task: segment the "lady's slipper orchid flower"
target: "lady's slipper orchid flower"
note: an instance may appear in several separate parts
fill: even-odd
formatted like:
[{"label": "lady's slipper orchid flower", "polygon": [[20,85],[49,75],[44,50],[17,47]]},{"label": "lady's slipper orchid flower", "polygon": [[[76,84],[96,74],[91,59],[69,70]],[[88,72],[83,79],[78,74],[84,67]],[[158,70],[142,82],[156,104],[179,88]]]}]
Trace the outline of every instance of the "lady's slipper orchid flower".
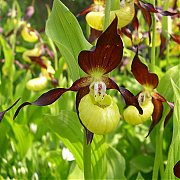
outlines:
[{"label": "lady's slipper orchid flower", "polygon": [[[117,10],[114,10],[110,11],[110,21],[112,22],[116,15],[118,18],[118,27],[119,29],[125,26],[131,22],[134,16],[135,11],[134,6],[134,0],[122,0],[120,3],[119,9],[118,7]],[[97,11],[97,8],[93,8],[86,16],[86,20],[90,27],[96,30],[101,31],[103,30],[103,26],[105,15],[104,8],[98,8],[99,11]],[[100,4],[101,6],[104,7],[104,5],[102,4]],[[95,5],[94,7],[96,7]]]},{"label": "lady's slipper orchid flower", "polygon": [[14,118],[19,114],[20,109],[27,105],[45,106],[53,103],[64,93],[68,91],[77,91],[76,102],[76,107],[78,115],[82,124],[86,128],[87,143],[91,143],[94,133],[101,134],[105,134],[113,130],[117,125],[120,117],[119,112],[117,106],[113,100],[110,96],[106,94],[106,90],[111,89],[116,89],[121,93],[124,98],[127,105],[134,105],[142,114],[142,110],[138,103],[137,99],[132,93],[125,89],[118,86],[113,80],[105,75],[110,72],[117,67],[120,63],[122,58],[123,50],[123,45],[122,41],[120,37],[117,33],[117,24],[118,20],[117,17],[114,20],[104,33],[98,38],[96,47],[94,47],[89,51],[85,50],[80,52],[78,57],[78,61],[80,68],[88,75],[85,77],[83,77],[75,81],[69,89],[61,88],[56,88],[49,91],[41,95],[38,99],[33,102],[25,102],[21,105],[20,105],[15,114]]},{"label": "lady's slipper orchid flower", "polygon": [[21,30],[21,34],[23,38],[25,41],[33,43],[37,41],[39,39],[38,35],[39,36],[37,31],[32,28],[31,28],[29,24],[25,24],[23,27],[22,32]]},{"label": "lady's slipper orchid flower", "polygon": [[154,73],[149,72],[147,66],[143,64],[140,60],[137,52],[132,63],[131,70],[135,78],[144,88],[144,90],[137,95],[137,97],[139,104],[143,111],[142,115],[138,114],[137,110],[136,108],[132,106],[128,106],[125,110],[123,114],[126,121],[132,124],[138,124],[142,123],[147,120],[152,116],[152,122],[148,134],[151,132],[154,127],[160,120],[162,116],[163,108],[163,104],[161,103],[165,102],[168,104],[171,109],[167,116],[166,117],[164,124],[165,126],[172,113],[174,107],[173,103],[169,102],[154,89],[158,86],[158,76]]}]

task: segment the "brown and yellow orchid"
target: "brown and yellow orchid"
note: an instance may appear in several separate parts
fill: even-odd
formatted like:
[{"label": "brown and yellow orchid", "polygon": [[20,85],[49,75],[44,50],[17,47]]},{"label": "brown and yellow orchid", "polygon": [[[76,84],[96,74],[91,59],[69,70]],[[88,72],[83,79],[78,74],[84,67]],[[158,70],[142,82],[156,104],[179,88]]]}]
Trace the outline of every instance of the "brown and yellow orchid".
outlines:
[{"label": "brown and yellow orchid", "polygon": [[123,45],[122,41],[120,37],[117,33],[117,25],[118,21],[117,17],[116,17],[106,31],[101,35],[97,41],[96,47],[94,47],[89,51],[87,50],[81,51],[78,57],[78,63],[80,67],[87,75],[86,77],[82,77],[74,82],[70,88],[56,88],[49,91],[43,94],[36,100],[32,102],[25,102],[21,105],[20,105],[15,114],[14,118],[16,117],[21,109],[22,108],[27,105],[45,106],[54,103],[64,93],[68,91],[77,91],[76,100],[76,108],[80,121],[86,130],[87,143],[91,143],[94,133],[99,134],[105,134],[110,132],[116,128],[118,124],[120,117],[118,108],[116,104],[110,96],[106,94],[106,90],[111,89],[115,89],[119,91],[124,98],[127,106],[132,105],[138,109],[141,114],[142,110],[138,103],[137,98],[129,91],[124,88],[120,87],[111,79],[106,74],[110,72],[117,67],[120,63],[122,58],[123,52]]},{"label": "brown and yellow orchid", "polygon": [[158,93],[155,89],[158,85],[159,79],[158,81],[158,76],[154,73],[149,72],[149,71],[146,65],[141,62],[138,56],[138,52],[137,52],[134,58],[132,63],[131,70],[135,78],[144,88],[143,92],[138,93],[137,97],[139,104],[143,111],[143,115],[139,114],[136,108],[132,106],[128,106],[124,111],[123,116],[124,114],[124,119],[131,124],[138,124],[142,123],[147,120],[152,116],[152,120],[151,127],[150,125],[148,136],[154,127],[161,119],[163,111],[163,104],[161,103],[165,102],[169,105],[170,109],[170,110],[166,117],[164,122],[164,126],[165,126],[169,119],[173,111],[174,105],[174,104],[166,100],[163,96]]}]

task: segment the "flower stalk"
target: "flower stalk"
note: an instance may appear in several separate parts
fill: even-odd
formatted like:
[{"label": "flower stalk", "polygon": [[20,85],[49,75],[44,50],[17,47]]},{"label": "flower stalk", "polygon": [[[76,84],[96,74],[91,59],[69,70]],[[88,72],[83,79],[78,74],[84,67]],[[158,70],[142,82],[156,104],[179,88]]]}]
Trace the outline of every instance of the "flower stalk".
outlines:
[{"label": "flower stalk", "polygon": [[164,124],[162,120],[160,123],[160,124],[157,125],[156,132],[156,150],[154,163],[153,172],[152,179],[157,180],[158,178],[158,174],[160,169],[160,177],[163,177],[164,170],[163,163],[162,151],[163,141],[163,131],[164,127],[163,129]]},{"label": "flower stalk", "polygon": [[111,0],[106,0],[105,11],[104,25],[103,29],[105,30],[109,25],[110,23],[110,16],[111,4]]},{"label": "flower stalk", "polygon": [[[152,14],[152,44],[151,53],[151,57],[150,68],[151,72],[155,72],[155,66],[156,60],[155,62],[156,54],[156,46],[155,48],[156,40],[156,21],[155,14]],[[155,5],[155,1],[154,4],[152,5]]]},{"label": "flower stalk", "polygon": [[84,171],[84,178],[85,180],[90,179],[92,179],[91,166],[91,145],[89,142],[87,145],[86,132],[84,129],[84,135],[83,150],[83,155]]}]

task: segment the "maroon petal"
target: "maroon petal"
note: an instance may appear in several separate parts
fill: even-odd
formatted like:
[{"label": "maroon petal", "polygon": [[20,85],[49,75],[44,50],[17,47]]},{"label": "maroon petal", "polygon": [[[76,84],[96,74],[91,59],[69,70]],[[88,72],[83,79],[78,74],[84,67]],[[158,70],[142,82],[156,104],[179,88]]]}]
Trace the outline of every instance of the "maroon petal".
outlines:
[{"label": "maroon petal", "polygon": [[11,108],[15,106],[20,99],[20,98],[14,102],[9,108],[1,112],[0,113],[0,122],[1,122],[6,112],[10,110]]},{"label": "maroon petal", "polygon": [[93,47],[91,51],[81,51],[78,58],[78,63],[82,70],[88,74],[93,74],[94,71],[97,71],[103,73],[101,74],[106,74],[114,69],[119,65],[122,58],[123,50],[123,45],[122,41],[120,37],[117,33],[117,20],[118,22],[117,16],[106,30],[99,38],[97,41],[97,45],[94,49]]},{"label": "maroon petal", "polygon": [[175,165],[173,169],[174,173],[174,175],[178,178],[180,178],[180,159]]},{"label": "maroon petal", "polygon": [[161,40],[160,51],[160,55],[163,55],[164,50],[166,49],[167,43],[168,42],[166,38],[167,37],[163,37],[165,36],[161,33],[160,38],[161,36]]},{"label": "maroon petal", "polygon": [[155,89],[157,87],[158,83],[158,76],[154,73],[150,73],[148,70],[147,66],[143,64],[140,60],[138,56],[138,52],[137,52],[134,58],[132,63],[131,70],[135,78],[141,85],[149,87],[153,89]]},{"label": "maroon petal", "polygon": [[37,63],[39,66],[40,64],[40,67],[47,69],[47,67],[41,58],[41,56],[35,57],[37,56],[30,56],[28,57],[32,60],[30,61]]},{"label": "maroon petal", "polygon": [[174,103],[167,101],[163,96],[158,93],[155,92],[152,94],[153,98],[154,98],[162,102],[166,102],[172,110],[174,107]]},{"label": "maroon petal", "polygon": [[154,127],[161,119],[163,111],[163,106],[162,102],[154,98],[152,98],[152,101],[154,106],[154,110],[152,116],[152,121],[151,125],[149,129],[148,135],[147,136],[150,134]]},{"label": "maroon petal", "polygon": [[43,94],[36,100],[31,103],[32,102],[25,102],[21,105],[19,106],[14,115],[14,118],[12,119],[15,119],[19,112],[24,106],[28,105],[45,106],[49,105],[53,103],[64,93],[68,91],[78,91],[82,88],[89,85],[90,83],[90,79],[92,78],[88,77],[84,77],[86,78],[81,78],[75,81],[72,86],[68,89],[62,88],[56,88],[49,91]]},{"label": "maroon petal", "polygon": [[171,34],[171,39],[175,42],[180,45],[180,36],[176,34],[172,35]]},{"label": "maroon petal", "polygon": [[121,28],[120,32],[127,36],[130,40],[131,38],[131,43],[132,41],[132,33],[130,29],[126,26],[122,28]]},{"label": "maroon petal", "polygon": [[136,3],[140,10],[141,10],[145,20],[146,20],[146,21],[148,25],[150,30],[152,24],[152,20],[150,12],[143,6],[143,3],[140,3],[139,1]]},{"label": "maroon petal", "polygon": [[142,7],[148,11],[152,13],[158,13],[158,9],[157,11],[154,6],[152,4],[148,3],[139,2],[141,7]]},{"label": "maroon petal", "polygon": [[165,119],[164,124],[164,126],[165,128],[169,120],[172,115],[173,111],[173,109],[170,109],[170,110]]},{"label": "maroon petal", "polygon": [[134,17],[132,21],[132,27],[136,30],[138,30],[139,26],[139,22],[137,16],[137,12],[135,10],[135,14]]},{"label": "maroon petal", "polygon": [[91,144],[91,143],[93,139],[93,135],[95,135],[85,127],[82,122],[79,116],[79,110],[78,109],[80,101],[85,95],[89,93],[90,89],[89,91],[89,86],[85,87],[84,87],[79,90],[76,96],[76,109],[78,116],[79,119],[81,123],[85,129],[86,133],[87,144]]},{"label": "maroon petal", "polygon": [[177,12],[173,12],[165,11],[159,11],[161,10],[158,11],[161,15],[166,16],[173,16],[179,14]]},{"label": "maroon petal", "polygon": [[105,77],[103,77],[103,81],[105,82],[107,90],[108,89],[115,89],[119,91],[123,97],[125,101],[126,105],[127,106],[132,105],[136,107],[139,111],[140,114],[143,114],[142,108],[140,107],[137,99],[136,96],[135,96],[128,90],[122,87],[118,87],[118,86],[112,79]]},{"label": "maroon petal", "polygon": [[97,38],[99,38],[102,33],[103,32],[92,28],[90,28],[90,32],[89,41],[90,43],[94,42]]},{"label": "maroon petal", "polygon": [[81,12],[76,15],[76,17],[78,17],[84,15],[85,15],[89,12],[93,10],[93,6],[92,5],[88,7],[87,7],[81,11]]},{"label": "maroon petal", "polygon": [[170,109],[170,110],[165,119],[164,123],[164,127],[165,127],[169,120],[173,112],[174,107],[174,103],[168,101],[162,96],[158,93],[155,93],[155,91],[152,95],[154,99],[155,99],[163,103],[164,102],[165,102],[169,105]]}]

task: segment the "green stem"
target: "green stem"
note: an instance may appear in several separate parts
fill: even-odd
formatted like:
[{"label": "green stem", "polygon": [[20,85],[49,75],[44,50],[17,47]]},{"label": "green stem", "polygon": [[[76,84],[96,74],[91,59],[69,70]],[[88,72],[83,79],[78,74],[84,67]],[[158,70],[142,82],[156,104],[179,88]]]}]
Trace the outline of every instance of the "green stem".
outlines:
[{"label": "green stem", "polygon": [[83,150],[83,154],[84,170],[84,178],[85,180],[90,179],[92,179],[91,166],[91,144],[87,144],[86,137],[86,133],[84,129],[84,137]]},{"label": "green stem", "polygon": [[111,0],[106,0],[105,10],[105,14],[104,25],[103,29],[105,30],[109,25],[110,23],[110,16],[111,4]]},{"label": "green stem", "polygon": [[155,45],[156,41],[156,21],[154,13],[152,16],[152,42],[151,55],[151,59],[150,70],[153,72],[155,72],[155,64],[156,60],[155,62],[156,56],[156,49]]},{"label": "green stem", "polygon": [[163,128],[164,130],[163,126],[163,124],[164,126],[163,121],[161,121],[156,128],[156,148],[155,157],[153,171],[152,179],[155,180],[159,179],[158,178],[158,174],[160,169],[160,173],[162,179],[164,173],[163,160],[162,152],[163,142]]}]

